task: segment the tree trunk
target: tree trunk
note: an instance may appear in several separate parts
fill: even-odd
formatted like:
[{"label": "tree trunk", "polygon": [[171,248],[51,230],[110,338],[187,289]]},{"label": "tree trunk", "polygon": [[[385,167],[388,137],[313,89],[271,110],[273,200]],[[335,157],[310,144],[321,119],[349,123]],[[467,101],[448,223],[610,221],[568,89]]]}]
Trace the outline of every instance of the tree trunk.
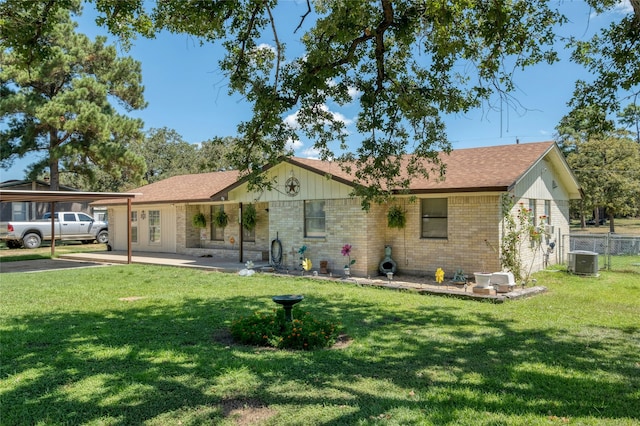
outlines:
[{"label": "tree trunk", "polygon": [[614,214],[610,213],[609,216],[609,230],[612,234],[613,233],[615,232],[614,221]]},{"label": "tree trunk", "polygon": [[58,159],[51,158],[49,162],[49,168],[50,178],[49,183],[51,191],[59,191],[59,174]]},{"label": "tree trunk", "polygon": [[51,191],[59,191],[59,168],[58,159],[53,150],[58,146],[59,142],[56,130],[49,130],[49,172],[50,178],[49,183]]}]

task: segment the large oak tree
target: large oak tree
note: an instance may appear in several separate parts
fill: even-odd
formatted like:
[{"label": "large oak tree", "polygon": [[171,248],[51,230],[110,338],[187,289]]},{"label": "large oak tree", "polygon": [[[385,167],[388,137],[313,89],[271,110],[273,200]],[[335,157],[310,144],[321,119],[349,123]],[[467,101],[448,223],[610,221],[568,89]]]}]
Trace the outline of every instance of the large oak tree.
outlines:
[{"label": "large oak tree", "polygon": [[[239,139],[235,167],[251,172],[257,184],[261,165],[252,154],[264,151],[266,162],[278,161],[287,141],[308,137],[322,158],[339,160],[352,169],[359,184],[355,192],[365,197],[365,208],[370,201],[385,199],[389,189],[405,187],[414,173],[442,172],[435,156],[438,150],[450,151],[442,116],[475,108],[497,95],[508,100],[515,85],[514,72],[525,67],[558,59],[552,47],[558,41],[556,29],[567,20],[546,0],[479,1],[383,0],[357,1],[307,0],[307,10],[296,23],[278,21],[279,7],[287,7],[276,0],[241,0],[233,1],[185,0],[147,1],[93,0],[100,14],[99,23],[128,42],[137,34],[151,37],[160,30],[193,35],[206,42],[223,42],[227,52],[220,66],[229,79],[229,90],[243,95],[253,108],[253,118],[238,125]],[[620,87],[627,92],[637,91],[640,0],[630,0],[634,10],[586,44],[573,40],[574,59],[593,71],[594,81],[578,83],[573,104],[580,111],[593,104],[610,114],[617,101]],[[354,145],[343,121],[326,106],[332,103],[337,105],[358,102],[357,129],[363,140],[350,152],[346,144]],[[586,0],[598,13],[615,9],[615,0]],[[46,19],[33,22],[29,44],[46,30]],[[305,49],[293,56],[283,41],[295,37]],[[399,158],[407,152],[418,154],[406,170],[401,169]],[[49,7],[64,7],[71,0],[47,0]],[[295,113],[298,126],[290,126],[282,119]],[[37,43],[36,53],[46,52],[46,46]]]},{"label": "large oak tree", "polygon": [[640,180],[640,150],[637,144],[628,136],[628,132],[612,132],[606,137],[593,137],[587,140],[577,142],[573,150],[567,157],[567,161],[574,171],[584,191],[584,196],[581,202],[581,213],[592,211],[596,208],[603,208],[609,220],[610,231],[615,233],[615,224],[614,219],[616,215],[628,215],[637,214],[639,208]]}]

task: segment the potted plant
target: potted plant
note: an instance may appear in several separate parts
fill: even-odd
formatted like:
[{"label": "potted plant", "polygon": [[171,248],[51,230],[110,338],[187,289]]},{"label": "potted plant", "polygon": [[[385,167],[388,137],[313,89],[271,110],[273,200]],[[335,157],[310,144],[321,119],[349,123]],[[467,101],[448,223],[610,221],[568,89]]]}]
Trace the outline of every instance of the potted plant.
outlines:
[{"label": "potted plant", "polygon": [[204,214],[200,212],[194,215],[192,219],[192,225],[196,228],[206,228],[206,218]]},{"label": "potted plant", "polygon": [[257,213],[254,204],[247,204],[242,211],[242,218],[243,226],[246,230],[250,231],[254,229],[256,225],[257,221]]},{"label": "potted plant", "polygon": [[228,219],[229,221],[228,215],[223,211],[225,210],[219,209],[215,214],[213,218],[213,222],[216,227],[219,228],[225,228],[228,224]]},{"label": "potted plant", "polygon": [[200,236],[199,234],[200,240],[200,247],[202,247],[202,240],[206,239],[206,218],[204,214],[200,212],[197,212],[192,218],[192,224],[194,228],[200,229]]},{"label": "potted plant", "polygon": [[388,224],[388,228],[396,228],[401,229],[405,227],[406,223],[406,211],[399,206],[393,204],[390,208],[387,214]]}]

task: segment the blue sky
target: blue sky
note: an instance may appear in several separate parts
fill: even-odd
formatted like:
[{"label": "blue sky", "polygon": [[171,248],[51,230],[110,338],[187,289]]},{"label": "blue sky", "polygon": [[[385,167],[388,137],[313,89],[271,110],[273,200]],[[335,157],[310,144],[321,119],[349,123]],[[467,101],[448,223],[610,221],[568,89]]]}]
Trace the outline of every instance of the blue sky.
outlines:
[{"label": "blue sky", "polygon": [[[129,115],[143,119],[146,129],[165,127],[174,129],[189,143],[198,143],[216,136],[236,136],[236,124],[249,117],[251,107],[237,95],[228,95],[227,80],[218,67],[218,62],[224,53],[220,44],[200,46],[199,41],[189,36],[163,33],[153,40],[137,39],[129,51],[120,50],[121,55],[128,55],[141,62],[147,108]],[[447,117],[448,135],[454,149],[514,143],[518,139],[523,143],[553,139],[556,125],[568,111],[566,104],[570,98],[576,78],[590,79],[583,69],[568,61],[569,54],[558,47],[563,61],[550,65],[539,65],[516,74],[517,92],[513,94],[520,106],[516,111],[505,106],[502,110],[485,107],[468,113]],[[617,17],[611,15],[593,16],[587,4],[582,0],[558,1],[556,7],[570,18],[571,22],[560,33],[585,39]],[[299,0],[281,1],[276,18],[282,25],[281,34],[294,29],[306,8],[305,2]],[[94,25],[94,16],[89,9],[78,19],[80,31],[92,38],[99,34],[106,35],[107,31]],[[24,169],[33,159],[15,161],[13,168],[0,170],[0,181],[24,178]],[[344,117],[351,131],[355,132],[353,121],[357,113],[355,105],[334,110],[330,104],[330,109]],[[295,155],[300,156],[313,156],[309,141],[295,144]],[[289,39],[286,52],[299,53],[301,43]],[[631,6],[628,0],[624,0],[615,13],[630,13]]]}]

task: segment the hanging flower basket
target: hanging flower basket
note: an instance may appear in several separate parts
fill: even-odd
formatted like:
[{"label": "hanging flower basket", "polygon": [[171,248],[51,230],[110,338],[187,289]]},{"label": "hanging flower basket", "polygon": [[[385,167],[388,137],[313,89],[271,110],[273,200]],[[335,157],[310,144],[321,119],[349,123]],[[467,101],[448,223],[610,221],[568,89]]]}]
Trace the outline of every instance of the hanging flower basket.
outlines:
[{"label": "hanging flower basket", "polygon": [[206,218],[203,213],[198,213],[193,216],[192,221],[192,225],[196,228],[205,228],[206,226]]},{"label": "hanging flower basket", "polygon": [[253,230],[255,228],[257,221],[257,213],[254,204],[248,204],[243,208],[242,215],[243,228],[249,231]]},{"label": "hanging flower basket", "polygon": [[406,223],[406,211],[397,205],[392,205],[387,213],[388,225],[389,228],[396,228],[401,229],[405,227]]},{"label": "hanging flower basket", "polygon": [[223,211],[225,210],[218,210],[213,218],[213,222],[216,227],[219,228],[225,228],[228,224],[228,219],[229,221],[228,215]]}]

